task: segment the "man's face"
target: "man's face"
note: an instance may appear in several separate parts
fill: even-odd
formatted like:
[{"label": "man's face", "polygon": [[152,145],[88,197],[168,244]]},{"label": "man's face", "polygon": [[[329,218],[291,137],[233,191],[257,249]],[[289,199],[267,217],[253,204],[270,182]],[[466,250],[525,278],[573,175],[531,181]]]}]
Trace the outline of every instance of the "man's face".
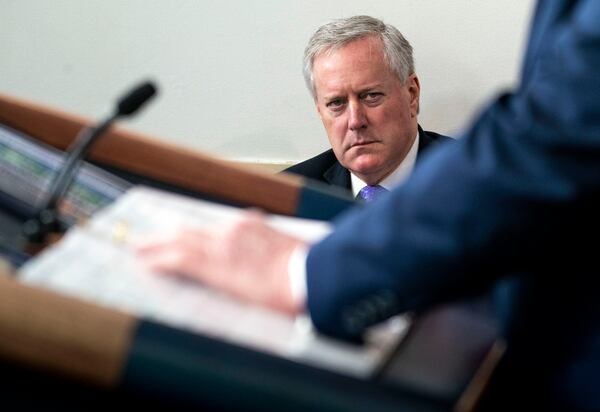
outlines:
[{"label": "man's face", "polygon": [[317,56],[313,64],[313,73],[316,95],[316,106],[335,154],[340,163],[368,184],[376,184],[395,170],[408,152],[417,134],[417,116],[420,86],[416,75],[412,75],[403,83],[393,74],[384,59],[381,41],[377,38],[370,37],[357,40],[331,53],[324,53]]}]

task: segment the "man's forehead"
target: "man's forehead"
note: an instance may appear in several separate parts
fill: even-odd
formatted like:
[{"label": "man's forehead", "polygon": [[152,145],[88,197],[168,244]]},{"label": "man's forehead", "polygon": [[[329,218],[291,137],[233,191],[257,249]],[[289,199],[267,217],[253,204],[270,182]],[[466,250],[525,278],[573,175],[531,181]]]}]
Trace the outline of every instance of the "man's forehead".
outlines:
[{"label": "man's forehead", "polygon": [[[331,98],[338,97],[342,94],[349,92],[348,87],[341,83],[329,82],[331,83],[321,84],[321,87],[317,89],[317,95],[322,98]],[[387,87],[389,83],[389,79],[385,79],[385,81],[377,81],[369,82],[355,83],[351,91],[354,93],[364,93],[370,91],[383,89]]]},{"label": "man's forehead", "polygon": [[382,45],[380,40],[376,38],[363,38],[347,44],[343,47],[327,52],[321,53],[314,58],[313,65],[313,78],[316,82],[320,78],[325,78],[350,75],[354,72],[380,72],[383,77],[386,73],[391,73],[391,69],[384,55]]},{"label": "man's forehead", "polygon": [[365,91],[369,89],[381,87],[396,79],[383,55],[381,47],[374,47],[366,38],[362,43],[355,42],[328,54],[321,54],[316,58],[313,68],[313,77],[317,95],[322,97],[336,94],[339,90],[351,87],[357,91]]}]

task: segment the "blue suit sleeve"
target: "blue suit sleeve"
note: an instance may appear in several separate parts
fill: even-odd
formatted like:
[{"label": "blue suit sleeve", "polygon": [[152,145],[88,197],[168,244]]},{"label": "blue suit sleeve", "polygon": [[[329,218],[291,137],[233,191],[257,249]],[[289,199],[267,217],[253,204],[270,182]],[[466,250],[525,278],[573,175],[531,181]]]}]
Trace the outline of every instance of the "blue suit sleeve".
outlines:
[{"label": "blue suit sleeve", "polygon": [[533,273],[530,267],[549,250],[558,250],[570,228],[584,225],[598,209],[600,194],[600,17],[600,2],[591,0],[583,2],[542,27],[536,47],[529,46],[521,85],[513,93],[501,96],[486,108],[460,140],[452,145],[442,145],[419,164],[410,180],[370,207],[346,214],[336,223],[337,231],[310,249],[307,261],[308,309],[316,326],[324,332],[343,337],[354,337],[370,325],[401,311],[417,309],[482,290],[508,272]]}]

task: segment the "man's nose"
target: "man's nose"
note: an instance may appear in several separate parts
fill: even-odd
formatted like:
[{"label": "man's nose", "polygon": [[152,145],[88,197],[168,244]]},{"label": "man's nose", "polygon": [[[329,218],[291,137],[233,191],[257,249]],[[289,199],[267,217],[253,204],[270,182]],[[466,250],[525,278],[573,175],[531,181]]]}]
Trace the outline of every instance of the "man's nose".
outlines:
[{"label": "man's nose", "polygon": [[366,114],[364,109],[360,102],[350,101],[348,108],[349,110],[348,128],[351,130],[357,130],[366,127],[367,123]]}]

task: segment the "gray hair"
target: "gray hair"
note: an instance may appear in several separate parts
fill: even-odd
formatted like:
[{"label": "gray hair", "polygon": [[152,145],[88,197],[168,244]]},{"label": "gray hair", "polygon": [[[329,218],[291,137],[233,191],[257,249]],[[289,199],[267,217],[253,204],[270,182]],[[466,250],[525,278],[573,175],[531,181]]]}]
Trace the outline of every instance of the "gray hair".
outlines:
[{"label": "gray hair", "polygon": [[384,58],[395,75],[403,82],[415,71],[411,45],[396,28],[378,19],[368,16],[361,15],[347,18],[334,20],[320,27],[311,38],[304,52],[303,67],[303,73],[307,86],[315,99],[316,97],[313,74],[313,66],[315,58],[322,53],[334,51],[346,46],[350,42],[372,36],[379,38],[382,42]]}]

